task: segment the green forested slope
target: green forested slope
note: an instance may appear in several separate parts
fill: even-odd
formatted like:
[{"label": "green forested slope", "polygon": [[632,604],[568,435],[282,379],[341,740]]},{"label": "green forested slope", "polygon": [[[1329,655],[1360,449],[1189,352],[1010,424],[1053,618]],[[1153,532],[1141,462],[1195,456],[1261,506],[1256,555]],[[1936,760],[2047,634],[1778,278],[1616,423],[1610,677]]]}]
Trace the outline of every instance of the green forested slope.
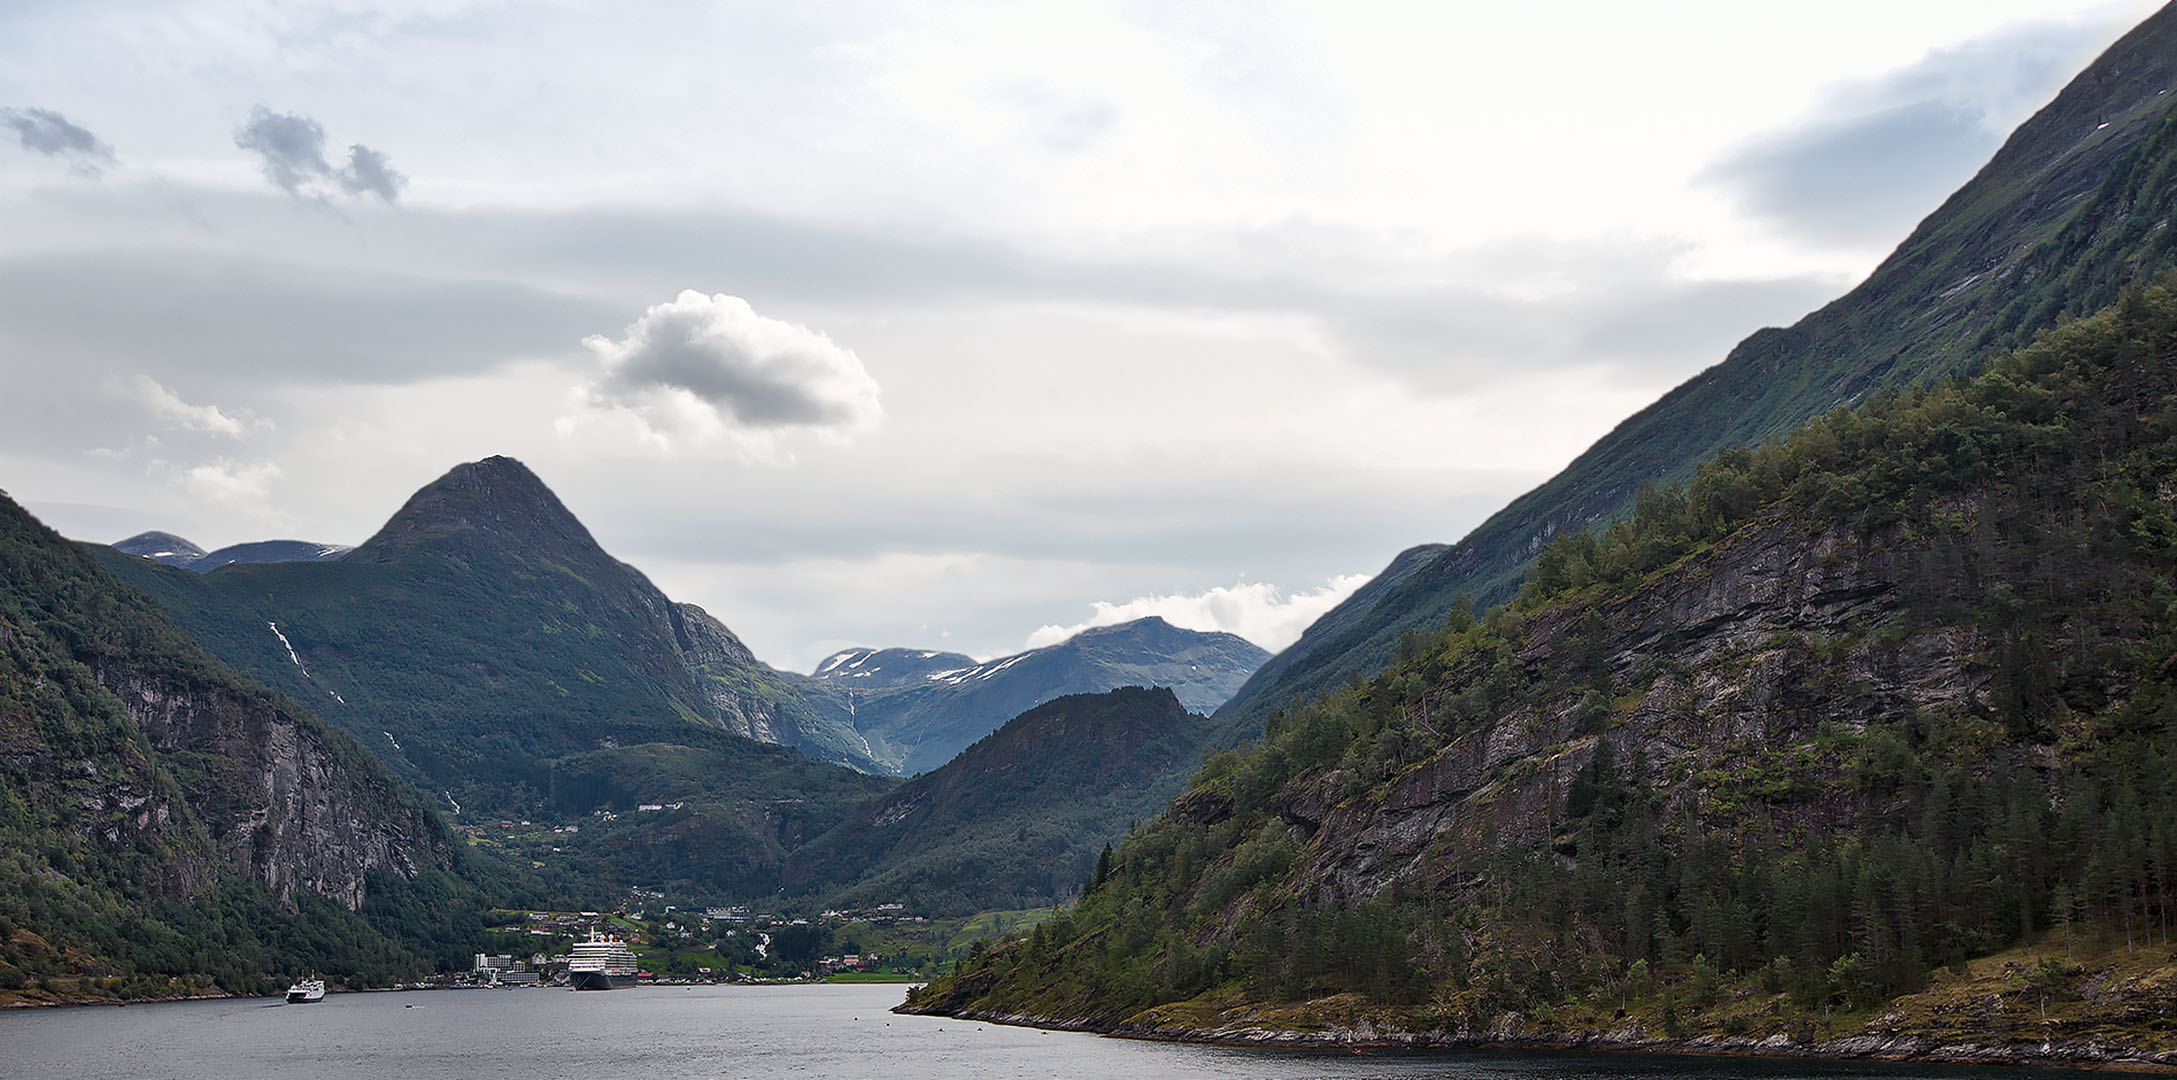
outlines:
[{"label": "green forested slope", "polygon": [[834,907],[903,902],[917,912],[944,915],[1047,906],[1074,895],[1090,874],[1100,850],[1169,801],[1201,761],[1210,728],[1205,718],[1187,711],[1168,688],[1125,687],[1105,693],[1068,695],[1030,709],[960,753],[955,759],[864,805],[843,823],[792,853],[785,878],[789,891],[821,895]]},{"label": "green forested slope", "polygon": [[1444,1039],[1717,1036],[1802,1042],[1860,1034],[1910,1047],[1945,1040],[2175,1052],[2177,873],[2177,291],[2165,283],[1999,361],[1973,381],[1891,394],[1824,417],[1771,448],[1722,454],[1684,486],[1644,493],[1628,520],[1552,543],[1513,606],[1402,639],[1397,662],[1376,678],[1274,719],[1261,746],[1214,759],[1165,815],[1127,839],[1113,877],[1070,912],[914,997],[917,1009],[1069,1018],[1102,1027],[1322,1029],[1331,1015]]},{"label": "green forested slope", "polygon": [[1378,671],[1389,661],[1402,631],[1438,627],[1460,595],[1488,605],[1511,597],[1541,543],[1564,531],[1590,528],[1629,509],[1640,485],[1686,480],[1699,464],[1731,445],[1760,445],[1841,404],[1969,369],[1979,358],[2026,341],[2058,320],[2106,307],[2126,284],[2146,280],[2177,263],[2177,234],[2167,227],[2177,203],[2177,8],[2164,8],[2122,39],[2014,133],[1981,172],[1926,219],[1862,285],[1787,329],[1764,329],[1747,338],[1725,359],[1618,426],[1557,476],[1516,500],[1442,553],[1409,552],[1392,566],[1407,573],[1387,589],[1348,600],[1266,665],[1219,712],[1238,739],[1254,736],[1269,711]]},{"label": "green forested slope", "polygon": [[0,497],[0,1000],[160,995],[209,991],[262,992],[313,970],[354,986],[433,973],[473,949],[481,932],[479,878],[499,897],[509,896],[504,872],[462,852],[414,793],[340,732],[212,659],[145,597],[122,585],[12,502]]}]

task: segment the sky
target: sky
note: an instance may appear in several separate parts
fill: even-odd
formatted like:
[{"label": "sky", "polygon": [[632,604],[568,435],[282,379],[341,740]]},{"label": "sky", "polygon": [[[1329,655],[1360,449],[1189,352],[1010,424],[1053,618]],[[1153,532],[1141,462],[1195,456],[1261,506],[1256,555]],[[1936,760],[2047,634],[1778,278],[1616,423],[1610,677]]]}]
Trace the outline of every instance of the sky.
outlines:
[{"label": "sky", "polygon": [[612,553],[723,620],[773,665],[803,671],[848,645],[942,648],[988,658],[1145,614],[1279,648],[1408,545],[1454,540],[1759,326],[1787,324],[1849,288],[2097,53],[2158,5],[2025,0],[1312,3],[698,3],[15,0],[0,7],[0,487],[67,536],[103,542],[162,528],[208,548],[270,537],[359,544],[416,489],[460,462],[506,453],[534,468]]}]

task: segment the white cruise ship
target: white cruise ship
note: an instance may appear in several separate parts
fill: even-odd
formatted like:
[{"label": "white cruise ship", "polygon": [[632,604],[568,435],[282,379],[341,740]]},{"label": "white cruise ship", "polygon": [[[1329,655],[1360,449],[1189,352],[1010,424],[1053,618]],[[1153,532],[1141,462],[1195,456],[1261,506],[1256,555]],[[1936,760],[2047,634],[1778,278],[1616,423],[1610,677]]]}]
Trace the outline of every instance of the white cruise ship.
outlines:
[{"label": "white cruise ship", "polygon": [[609,937],[593,930],[587,940],[573,944],[569,966],[570,981],[574,990],[603,990],[635,985],[637,981],[637,960],[631,949],[617,936]]},{"label": "white cruise ship", "polygon": [[314,1003],[322,1000],[326,993],[326,986],[322,979],[313,979],[304,980],[291,985],[286,994],[286,1003]]}]

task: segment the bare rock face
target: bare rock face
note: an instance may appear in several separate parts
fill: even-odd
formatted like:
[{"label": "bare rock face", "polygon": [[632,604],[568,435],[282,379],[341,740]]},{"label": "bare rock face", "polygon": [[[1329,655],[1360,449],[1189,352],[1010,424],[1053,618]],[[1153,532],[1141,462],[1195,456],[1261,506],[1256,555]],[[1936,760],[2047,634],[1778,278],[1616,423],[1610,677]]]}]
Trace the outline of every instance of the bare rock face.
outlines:
[{"label": "bare rock face", "polygon": [[[330,898],[354,911],[363,902],[365,874],[376,869],[411,878],[421,869],[447,867],[451,857],[445,835],[424,810],[401,798],[398,782],[370,764],[356,749],[324,728],[290,714],[267,695],[245,695],[222,687],[188,686],[118,663],[94,668],[100,683],[115,694],[156,753],[201,774],[202,783],[187,794],[221,864],[232,873],[260,879],[274,894],[292,902],[299,890]],[[170,805],[144,803],[130,822],[139,831],[181,824]]]},{"label": "bare rock face", "polygon": [[[1674,806],[1693,796],[1703,776],[1729,775],[1756,755],[1808,742],[1825,725],[1844,733],[1917,710],[1967,711],[1986,692],[1990,676],[1984,632],[1976,626],[1920,625],[1905,634],[1893,625],[1907,571],[1896,531],[1865,537],[1837,527],[1807,535],[1781,525],[1740,535],[1679,573],[1664,575],[1600,613],[1614,706],[1607,722],[1583,721],[1577,692],[1531,701],[1463,733],[1379,791],[1347,800],[1336,771],[1298,783],[1280,798],[1285,818],[1309,838],[1307,872],[1315,901],[1344,903],[1374,895],[1395,882],[1442,888],[1446,853],[1548,843],[1562,824],[1563,790],[1605,740],[1618,762],[1636,761]],[[1577,610],[1559,607],[1528,624],[1520,662],[1538,670],[1572,645]],[[1813,799],[1800,812],[1848,816],[1854,809]],[[1437,721],[1441,703],[1425,700],[1410,719],[1424,726]],[[1817,760],[1809,767],[1835,774],[1846,762]]]}]

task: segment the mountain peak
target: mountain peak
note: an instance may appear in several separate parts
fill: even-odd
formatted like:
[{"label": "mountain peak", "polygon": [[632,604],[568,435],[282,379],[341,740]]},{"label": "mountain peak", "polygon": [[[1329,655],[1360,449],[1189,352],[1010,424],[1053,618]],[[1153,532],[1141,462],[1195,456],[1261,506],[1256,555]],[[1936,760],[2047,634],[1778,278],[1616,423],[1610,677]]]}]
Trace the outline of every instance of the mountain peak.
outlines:
[{"label": "mountain peak", "polygon": [[1253,656],[1257,666],[1270,655],[1244,638],[1224,631],[1191,629],[1177,626],[1157,615],[1150,615],[1126,622],[1081,630],[1058,647],[1077,647],[1101,643],[1128,643],[1132,644],[1167,643],[1189,647],[1199,647],[1212,644],[1233,650],[1236,655]]},{"label": "mountain peak", "polygon": [[190,541],[174,534],[155,530],[144,532],[112,544],[114,548],[130,555],[151,559],[173,565],[186,566],[204,557],[208,552]]},{"label": "mountain peak", "polygon": [[1074,635],[1074,639],[1086,639],[1100,637],[1114,637],[1141,634],[1153,634],[1161,632],[1174,632],[1180,630],[1159,615],[1151,615],[1121,623],[1086,628]]},{"label": "mountain peak", "polygon": [[458,465],[414,494],[377,533],[347,557],[352,561],[380,562],[421,550],[571,550],[606,558],[589,532],[534,472],[513,457],[495,456]]},{"label": "mountain peak", "polygon": [[820,681],[835,682],[861,690],[913,685],[933,680],[940,674],[975,669],[978,665],[974,659],[959,653],[928,649],[855,647],[835,653],[818,664],[810,676]]}]

